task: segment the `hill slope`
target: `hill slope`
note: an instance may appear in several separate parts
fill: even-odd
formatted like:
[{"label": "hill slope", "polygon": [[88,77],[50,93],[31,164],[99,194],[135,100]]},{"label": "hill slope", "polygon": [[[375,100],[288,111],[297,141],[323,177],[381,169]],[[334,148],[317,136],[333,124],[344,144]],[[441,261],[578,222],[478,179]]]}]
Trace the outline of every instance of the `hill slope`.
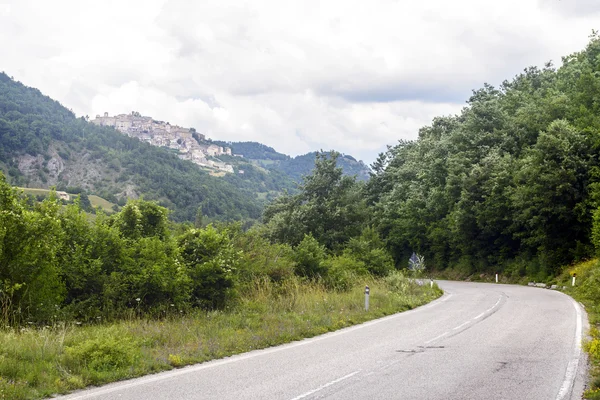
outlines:
[{"label": "hill slope", "polygon": [[[317,152],[312,152],[294,157],[289,156],[278,152],[272,148],[263,144],[255,142],[235,142],[215,141],[218,145],[231,147],[233,154],[244,156],[243,159],[272,171],[278,170],[291,178],[295,182],[299,184],[303,176],[310,174],[313,171]],[[349,155],[341,155],[338,159],[338,164],[342,169],[344,175],[356,176],[358,180],[368,180],[370,169],[362,161],[358,161],[353,157]],[[235,163],[237,160],[231,160]]]},{"label": "hill slope", "polygon": [[263,184],[253,185],[250,190],[242,178],[234,176],[224,179],[213,177],[190,162],[184,161],[168,150],[152,146],[126,136],[111,128],[94,126],[82,118],[76,118],[72,112],[36,89],[27,87],[0,72],[0,167],[14,185],[46,188],[54,184],[60,189],[78,187],[122,205],[126,198],[144,195],[146,199],[154,199],[173,210],[173,219],[178,220],[193,220],[199,208],[205,216],[217,219],[236,219],[259,218],[262,208],[262,202],[257,195],[261,190],[265,192],[279,187],[265,177]]},{"label": "hill slope", "polygon": [[[315,152],[294,158],[277,152],[270,147],[254,142],[233,143],[233,153],[248,154],[244,157],[219,156],[220,160],[234,165],[235,173],[216,176],[192,163],[178,158],[176,152],[165,148],[156,147],[127,136],[110,127],[96,126],[83,118],[76,118],[73,112],[35,89],[15,81],[4,73],[0,73],[0,167],[13,185],[42,188],[56,186],[58,190],[77,192],[83,190],[91,194],[96,194],[116,204],[123,205],[126,199],[142,195],[149,200],[156,200],[173,211],[172,219],[193,221],[199,212],[210,219],[224,220],[259,219],[264,204],[285,190],[294,191],[302,175],[308,174],[314,166]],[[346,174],[356,174],[363,180],[368,174],[365,164],[356,162],[351,156],[340,157],[340,163]]]}]

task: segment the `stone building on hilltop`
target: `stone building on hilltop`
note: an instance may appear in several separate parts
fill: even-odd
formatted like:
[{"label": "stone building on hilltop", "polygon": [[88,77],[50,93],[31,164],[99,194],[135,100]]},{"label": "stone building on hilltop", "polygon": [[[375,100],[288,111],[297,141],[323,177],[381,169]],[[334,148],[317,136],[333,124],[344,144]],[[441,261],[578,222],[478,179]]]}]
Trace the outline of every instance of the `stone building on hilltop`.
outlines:
[{"label": "stone building on hilltop", "polygon": [[113,127],[122,133],[153,145],[168,148],[179,151],[179,158],[191,161],[200,166],[233,173],[233,166],[219,161],[210,160],[206,157],[216,157],[222,155],[232,155],[231,149],[211,144],[202,144],[197,140],[206,141],[205,136],[190,129],[155,120],[150,117],[141,116],[140,113],[134,111],[130,114],[121,114],[111,117],[106,111],[103,116],[98,115],[91,121],[94,125]]}]

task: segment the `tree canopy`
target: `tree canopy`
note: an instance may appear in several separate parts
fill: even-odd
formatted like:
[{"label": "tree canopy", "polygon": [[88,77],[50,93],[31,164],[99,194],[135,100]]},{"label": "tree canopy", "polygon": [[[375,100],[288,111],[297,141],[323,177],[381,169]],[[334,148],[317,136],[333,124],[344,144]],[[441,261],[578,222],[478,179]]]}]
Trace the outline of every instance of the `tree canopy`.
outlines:
[{"label": "tree canopy", "polygon": [[542,277],[555,272],[561,266],[594,253],[590,240],[592,212],[599,207],[598,153],[600,142],[599,90],[600,86],[600,39],[594,34],[586,49],[563,58],[563,66],[557,69],[549,63],[542,69],[532,67],[496,88],[487,84],[475,91],[459,115],[435,118],[431,125],[422,128],[416,141],[399,143],[380,156],[374,164],[372,177],[365,187],[365,197],[372,207],[377,227],[400,264],[404,264],[413,251],[425,254],[429,266],[439,269],[453,267],[468,273],[503,269],[511,273]]}]

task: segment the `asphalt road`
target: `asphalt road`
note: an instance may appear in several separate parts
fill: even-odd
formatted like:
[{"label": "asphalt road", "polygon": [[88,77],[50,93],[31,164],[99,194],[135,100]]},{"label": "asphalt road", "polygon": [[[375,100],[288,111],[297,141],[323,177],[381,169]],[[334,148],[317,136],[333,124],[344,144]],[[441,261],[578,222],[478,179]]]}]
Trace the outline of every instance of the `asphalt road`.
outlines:
[{"label": "asphalt road", "polygon": [[568,296],[552,290],[517,286],[455,282],[439,282],[446,293],[443,297],[421,308],[314,338],[176,370],[75,393],[62,399],[287,399],[487,399],[579,399],[583,388],[582,373],[585,369],[580,343],[585,324],[585,315],[580,306]]}]

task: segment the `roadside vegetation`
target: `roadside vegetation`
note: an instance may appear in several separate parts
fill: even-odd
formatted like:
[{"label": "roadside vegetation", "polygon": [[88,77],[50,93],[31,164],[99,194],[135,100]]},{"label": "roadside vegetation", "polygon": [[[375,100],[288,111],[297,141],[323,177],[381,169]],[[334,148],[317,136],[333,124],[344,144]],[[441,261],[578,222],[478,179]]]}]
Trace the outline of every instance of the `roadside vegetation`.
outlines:
[{"label": "roadside vegetation", "polygon": [[[563,290],[583,304],[589,320],[590,328],[588,335],[583,344],[583,349],[587,352],[589,360],[589,384],[587,389],[584,394],[584,399],[595,400],[600,400],[600,261],[597,257],[583,262],[577,263],[565,269],[563,273],[552,282],[567,289]],[[572,278],[575,273],[576,277],[576,285],[572,288]]]},{"label": "roadside vegetation", "polygon": [[[240,223],[204,226],[201,214],[194,223],[178,224],[168,220],[168,210],[155,203],[142,200],[129,201],[120,211],[107,217],[100,209],[92,221],[81,208],[81,198],[65,206],[53,192],[39,203],[8,185],[0,174],[0,399],[32,399],[208,360],[313,336],[419,306],[441,295],[437,286],[419,285],[413,277],[395,268],[393,259],[375,229],[369,226],[365,206],[356,196],[358,183],[352,178],[344,177],[334,155],[318,157],[313,175],[306,177],[299,194],[289,198],[298,204],[298,215],[288,215],[285,198],[270,208],[266,224],[245,231]],[[364,285],[371,287],[369,312],[365,311]],[[288,227],[294,227],[294,237],[285,237]],[[285,218],[289,226],[280,223]]]},{"label": "roadside vegetation", "polygon": [[[348,290],[334,291],[321,282],[311,282],[295,277],[276,283],[267,278],[255,278],[244,287],[235,303],[221,310],[180,310],[172,306],[159,318],[148,318],[140,311],[133,309],[129,317],[108,323],[96,322],[56,322],[47,326],[26,326],[0,331],[0,399],[37,399],[78,389],[174,368],[306,338],[416,307],[437,297],[442,292],[436,287],[420,286],[399,271],[385,278],[366,277]],[[371,298],[369,312],[364,311],[364,283],[371,287]]]}]

